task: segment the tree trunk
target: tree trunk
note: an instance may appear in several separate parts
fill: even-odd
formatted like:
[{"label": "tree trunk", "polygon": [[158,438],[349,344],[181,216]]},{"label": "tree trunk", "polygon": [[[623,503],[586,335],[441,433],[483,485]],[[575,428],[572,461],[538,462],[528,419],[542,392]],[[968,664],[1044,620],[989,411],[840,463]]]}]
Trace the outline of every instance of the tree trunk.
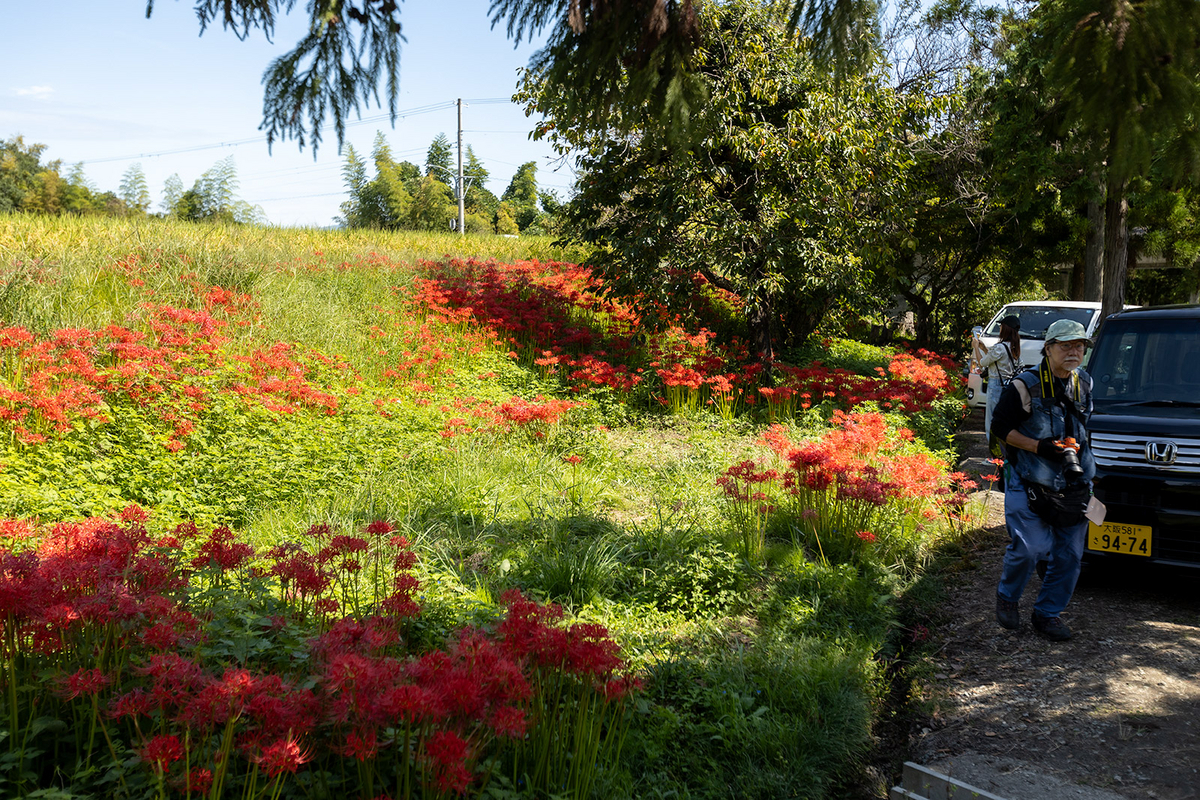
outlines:
[{"label": "tree trunk", "polygon": [[1105,244],[1101,319],[1105,319],[1109,315],[1121,310],[1124,304],[1127,270],[1128,233],[1127,229],[1128,215],[1128,204],[1125,194],[1125,181],[1109,188],[1105,205]]},{"label": "tree trunk", "polygon": [[1071,300],[1076,301],[1083,300],[1084,282],[1085,272],[1086,268],[1084,263],[1077,261],[1073,263],[1068,279],[1068,296]]},{"label": "tree trunk", "polygon": [[921,295],[914,292],[903,292],[902,295],[908,303],[913,313],[914,332],[917,347],[928,347],[933,331],[932,304]]},{"label": "tree trunk", "polygon": [[1098,175],[1093,172],[1093,179],[1098,187],[1098,199],[1089,201],[1087,208],[1088,218],[1088,229],[1086,241],[1083,290],[1081,299],[1088,302],[1101,302],[1103,287],[1105,246],[1106,238],[1105,213],[1105,188]]},{"label": "tree trunk", "polygon": [[750,343],[762,367],[762,384],[769,387],[774,384],[772,369],[774,355],[771,331],[772,315],[772,301],[769,294],[763,293],[748,304],[746,311]]},{"label": "tree trunk", "polygon": [[814,293],[807,298],[804,303],[794,302],[783,313],[785,330],[781,333],[788,346],[795,347],[803,346],[811,334],[815,332],[827,313],[832,302],[822,293],[818,295]]}]

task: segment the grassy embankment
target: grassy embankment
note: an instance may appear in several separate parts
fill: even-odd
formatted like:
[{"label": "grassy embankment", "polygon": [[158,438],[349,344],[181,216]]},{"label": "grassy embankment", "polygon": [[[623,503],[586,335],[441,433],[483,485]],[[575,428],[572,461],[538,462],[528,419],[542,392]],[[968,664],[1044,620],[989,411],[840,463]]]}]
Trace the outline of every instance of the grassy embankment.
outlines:
[{"label": "grassy embankment", "polygon": [[[740,347],[706,332],[731,328],[735,301],[703,286],[685,307],[657,313],[613,302],[586,272],[544,262],[574,259],[543,240],[215,228],[166,223],[0,218],[0,430],[0,516],[8,518],[0,546],[26,552],[54,539],[53,523],[114,516],[134,503],[147,511],[151,537],[188,520],[203,534],[222,524],[256,553],[225,577],[187,570],[194,592],[209,591],[202,618],[208,636],[184,640],[198,664],[301,675],[304,670],[279,656],[278,628],[253,594],[212,601],[212,586],[269,586],[281,543],[311,544],[320,526],[352,536],[380,520],[405,537],[415,555],[419,615],[405,623],[403,650],[409,657],[439,646],[463,626],[494,626],[506,590],[565,605],[569,618],[605,625],[644,687],[624,711],[629,727],[619,759],[569,792],[607,797],[833,797],[859,775],[885,688],[884,667],[902,640],[895,609],[936,546],[962,533],[967,512],[942,460],[959,407],[946,374],[932,361],[840,340],[812,344],[822,364],[786,371],[781,389],[760,393]],[[87,666],[88,650],[73,645],[37,655],[8,653],[9,723],[0,787],[18,796],[55,784],[86,792],[120,779],[124,792],[178,789],[170,759],[157,774],[141,730],[108,747],[106,769],[53,767],[45,752],[78,754],[85,747],[54,726],[32,733],[31,684]],[[323,790],[363,790],[362,763],[327,725],[306,740],[312,764],[270,787],[287,795]],[[347,613],[366,614],[363,572],[342,562],[325,607],[290,611],[291,646]],[[474,741],[480,751],[472,784],[494,795],[533,790],[503,776],[521,757]],[[247,769],[228,778],[225,796],[258,792],[250,777],[263,760],[246,747]],[[62,691],[36,714],[69,718],[80,699]],[[132,649],[123,656],[129,681],[148,657]],[[116,696],[116,685],[90,696],[97,705]],[[469,259],[494,259],[502,265],[489,271]]]}]

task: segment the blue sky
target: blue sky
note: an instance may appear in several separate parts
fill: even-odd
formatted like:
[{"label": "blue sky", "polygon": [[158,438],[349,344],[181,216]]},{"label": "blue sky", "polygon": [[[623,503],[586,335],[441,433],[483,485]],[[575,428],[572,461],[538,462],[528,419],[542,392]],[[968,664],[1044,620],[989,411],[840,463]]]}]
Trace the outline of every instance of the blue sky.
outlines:
[{"label": "blue sky", "polygon": [[[156,0],[152,17],[145,19],[145,0],[49,0],[41,3],[8,3],[0,33],[0,139],[22,134],[26,142],[47,145],[42,161],[62,160],[64,174],[80,161],[90,182],[101,190],[118,191],[122,175],[133,163],[141,163],[157,209],[165,179],[176,173],[188,187],[213,164],[233,154],[238,170],[241,198],[264,209],[271,224],[329,226],[346,196],[335,132],[328,127],[315,161],[310,147],[300,151],[294,141],[276,143],[270,154],[261,131],[262,75],[270,61],[297,42],[307,22],[303,1],[277,27],[272,45],[256,30],[244,42],[217,26],[202,35],[190,0]],[[422,164],[429,144],[439,132],[456,139],[456,98],[481,101],[463,106],[464,139],[491,172],[488,188],[500,195],[521,162],[536,161],[539,186],[567,196],[572,180],[570,169],[554,160],[550,146],[527,139],[533,121],[508,99],[515,89],[518,71],[537,47],[526,43],[515,49],[500,26],[490,29],[486,0],[410,0],[401,5],[400,17],[408,42],[401,48],[399,111],[417,110],[390,126],[384,109],[373,105],[347,126],[346,141],[367,156],[377,131],[384,131],[395,158]]]}]

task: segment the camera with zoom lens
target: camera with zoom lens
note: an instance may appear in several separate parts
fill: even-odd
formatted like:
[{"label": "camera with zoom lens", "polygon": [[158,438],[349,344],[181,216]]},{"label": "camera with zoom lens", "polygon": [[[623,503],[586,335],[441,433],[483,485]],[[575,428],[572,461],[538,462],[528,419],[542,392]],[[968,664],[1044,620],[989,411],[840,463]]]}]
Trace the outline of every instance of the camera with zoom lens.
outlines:
[{"label": "camera with zoom lens", "polygon": [[1080,462],[1078,454],[1079,448],[1079,444],[1072,436],[1056,442],[1063,450],[1064,474],[1069,482],[1080,479],[1084,475],[1084,470]]}]

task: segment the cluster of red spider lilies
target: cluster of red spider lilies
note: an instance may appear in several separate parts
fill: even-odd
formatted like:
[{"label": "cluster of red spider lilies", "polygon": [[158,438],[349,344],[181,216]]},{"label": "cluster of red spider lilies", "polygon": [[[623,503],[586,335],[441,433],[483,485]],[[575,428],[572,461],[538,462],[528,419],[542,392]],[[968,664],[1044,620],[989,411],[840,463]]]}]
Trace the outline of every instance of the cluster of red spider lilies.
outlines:
[{"label": "cluster of red spider lilies", "polygon": [[223,526],[204,532],[187,523],[162,536],[148,532],[146,512],[132,506],[118,519],[59,524],[46,529],[13,520],[0,525],[0,692],[4,696],[0,751],[7,754],[0,782],[6,795],[51,785],[57,775],[75,775],[114,794],[192,797],[275,797],[321,786],[326,792],[342,788],[364,798],[461,795],[494,778],[586,798],[595,771],[613,763],[624,731],[624,698],[636,688],[605,628],[589,624],[563,625],[559,607],[539,605],[514,592],[502,598],[508,611],[489,625],[460,629],[446,646],[420,648],[421,603],[409,543],[382,520],[346,533],[321,525],[261,553]]}]

